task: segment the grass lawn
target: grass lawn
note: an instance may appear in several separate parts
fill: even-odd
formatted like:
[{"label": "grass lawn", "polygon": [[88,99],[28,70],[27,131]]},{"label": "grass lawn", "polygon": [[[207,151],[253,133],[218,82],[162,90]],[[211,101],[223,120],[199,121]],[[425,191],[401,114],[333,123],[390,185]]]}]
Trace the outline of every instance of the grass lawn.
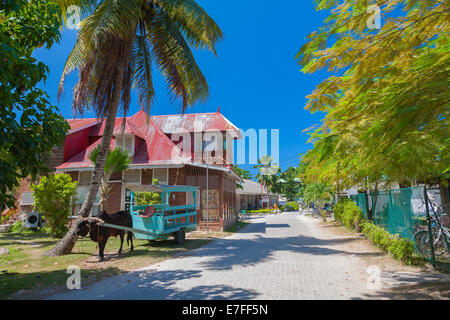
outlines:
[{"label": "grass lawn", "polygon": [[58,240],[44,234],[28,232],[24,234],[20,233],[0,233],[0,247],[7,247],[11,253],[7,255],[0,255],[0,299],[18,298],[22,295],[49,288],[56,289],[65,287],[68,276],[66,272],[68,266],[75,265],[80,267],[83,285],[89,284],[105,277],[115,275],[153,264],[172,257],[177,254],[200,247],[217,238],[229,236],[249,223],[239,221],[224,232],[213,232],[195,231],[186,234],[186,239],[183,245],[176,245],[172,239],[148,242],[147,240],[134,240],[134,251],[130,251],[125,239],[122,253],[118,256],[117,252],[120,246],[120,238],[110,238],[105,249],[105,261],[98,263],[98,252],[97,243],[92,242],[89,238],[79,239],[70,255],[55,257],[48,257],[41,255],[56,244]]}]

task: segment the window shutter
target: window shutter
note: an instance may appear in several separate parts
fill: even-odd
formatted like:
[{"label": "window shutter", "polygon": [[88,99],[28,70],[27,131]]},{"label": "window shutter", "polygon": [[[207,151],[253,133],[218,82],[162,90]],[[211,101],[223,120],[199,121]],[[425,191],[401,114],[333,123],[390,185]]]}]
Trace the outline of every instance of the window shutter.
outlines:
[{"label": "window shutter", "polygon": [[123,182],[126,183],[135,183],[139,184],[141,181],[141,170],[126,170],[125,172],[124,170]]},{"label": "window shutter", "polygon": [[79,180],[78,185],[86,185],[90,183],[92,176],[92,172],[90,171],[80,171],[79,174]]}]

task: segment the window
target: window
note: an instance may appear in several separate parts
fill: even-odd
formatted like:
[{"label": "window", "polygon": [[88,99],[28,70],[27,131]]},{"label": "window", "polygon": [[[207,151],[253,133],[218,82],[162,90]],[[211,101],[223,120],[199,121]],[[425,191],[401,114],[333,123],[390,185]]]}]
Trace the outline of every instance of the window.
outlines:
[{"label": "window", "polygon": [[169,184],[168,177],[168,168],[154,168],[153,171],[153,179],[157,179],[159,185],[167,185]]},{"label": "window", "polygon": [[78,181],[78,185],[88,185],[90,182],[92,178],[93,172],[91,171],[80,171],[79,174]]},{"label": "window", "polygon": [[132,135],[117,135],[115,141],[115,145],[123,150],[126,150],[132,157],[134,154],[134,146],[135,142],[134,141],[135,137]]}]

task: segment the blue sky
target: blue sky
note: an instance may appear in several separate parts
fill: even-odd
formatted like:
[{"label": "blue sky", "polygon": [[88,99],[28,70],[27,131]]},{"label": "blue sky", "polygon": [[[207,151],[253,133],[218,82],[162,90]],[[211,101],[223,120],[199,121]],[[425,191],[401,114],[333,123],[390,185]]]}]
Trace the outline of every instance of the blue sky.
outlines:
[{"label": "blue sky", "polygon": [[[310,113],[303,108],[308,100],[304,97],[311,93],[314,89],[326,76],[325,71],[310,75],[302,74],[294,57],[305,41],[305,37],[320,26],[326,17],[325,12],[314,11],[313,0],[258,1],[252,0],[240,1],[198,0],[198,2],[218,24],[224,33],[224,38],[217,46],[218,57],[207,51],[193,51],[198,63],[205,75],[210,87],[210,97],[206,103],[194,106],[186,112],[216,112],[219,105],[221,113],[241,129],[280,129],[280,164],[283,170],[290,166],[298,164],[300,154],[311,148],[311,144],[306,144],[308,137],[302,130],[320,122],[322,115]],[[49,95],[51,102],[58,106],[64,118],[74,118],[71,107],[72,97],[72,89],[77,79],[76,72],[68,77],[65,84],[65,94],[58,102],[57,97],[57,89],[65,61],[76,40],[76,31],[63,29],[61,42],[50,49],[37,49],[34,56],[49,66],[50,72],[46,83],[42,85]],[[156,99],[150,113],[155,115],[179,113],[180,103],[171,103],[166,84],[155,70],[155,81]],[[134,99],[131,107],[130,114],[137,112],[140,108]],[[241,166],[255,173],[251,165]],[[81,117],[91,117],[94,115],[88,112]]]}]

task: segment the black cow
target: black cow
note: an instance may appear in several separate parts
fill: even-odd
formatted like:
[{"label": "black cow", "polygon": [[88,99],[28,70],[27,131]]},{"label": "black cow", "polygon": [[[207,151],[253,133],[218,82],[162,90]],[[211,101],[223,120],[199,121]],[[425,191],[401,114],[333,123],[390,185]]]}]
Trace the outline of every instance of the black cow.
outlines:
[{"label": "black cow", "polygon": [[[120,254],[122,250],[125,232],[127,232],[127,245],[131,244],[131,252],[133,249],[133,233],[131,232],[102,226],[98,221],[92,220],[84,220],[78,223],[76,231],[76,235],[84,237],[89,233],[91,240],[99,244],[99,261],[104,260],[104,249],[108,239],[111,236],[120,236],[121,241],[120,248],[118,252]],[[124,211],[120,211],[113,214],[109,214],[103,209],[97,217],[106,223],[128,227],[132,228],[133,226],[132,218],[131,214]]]}]

